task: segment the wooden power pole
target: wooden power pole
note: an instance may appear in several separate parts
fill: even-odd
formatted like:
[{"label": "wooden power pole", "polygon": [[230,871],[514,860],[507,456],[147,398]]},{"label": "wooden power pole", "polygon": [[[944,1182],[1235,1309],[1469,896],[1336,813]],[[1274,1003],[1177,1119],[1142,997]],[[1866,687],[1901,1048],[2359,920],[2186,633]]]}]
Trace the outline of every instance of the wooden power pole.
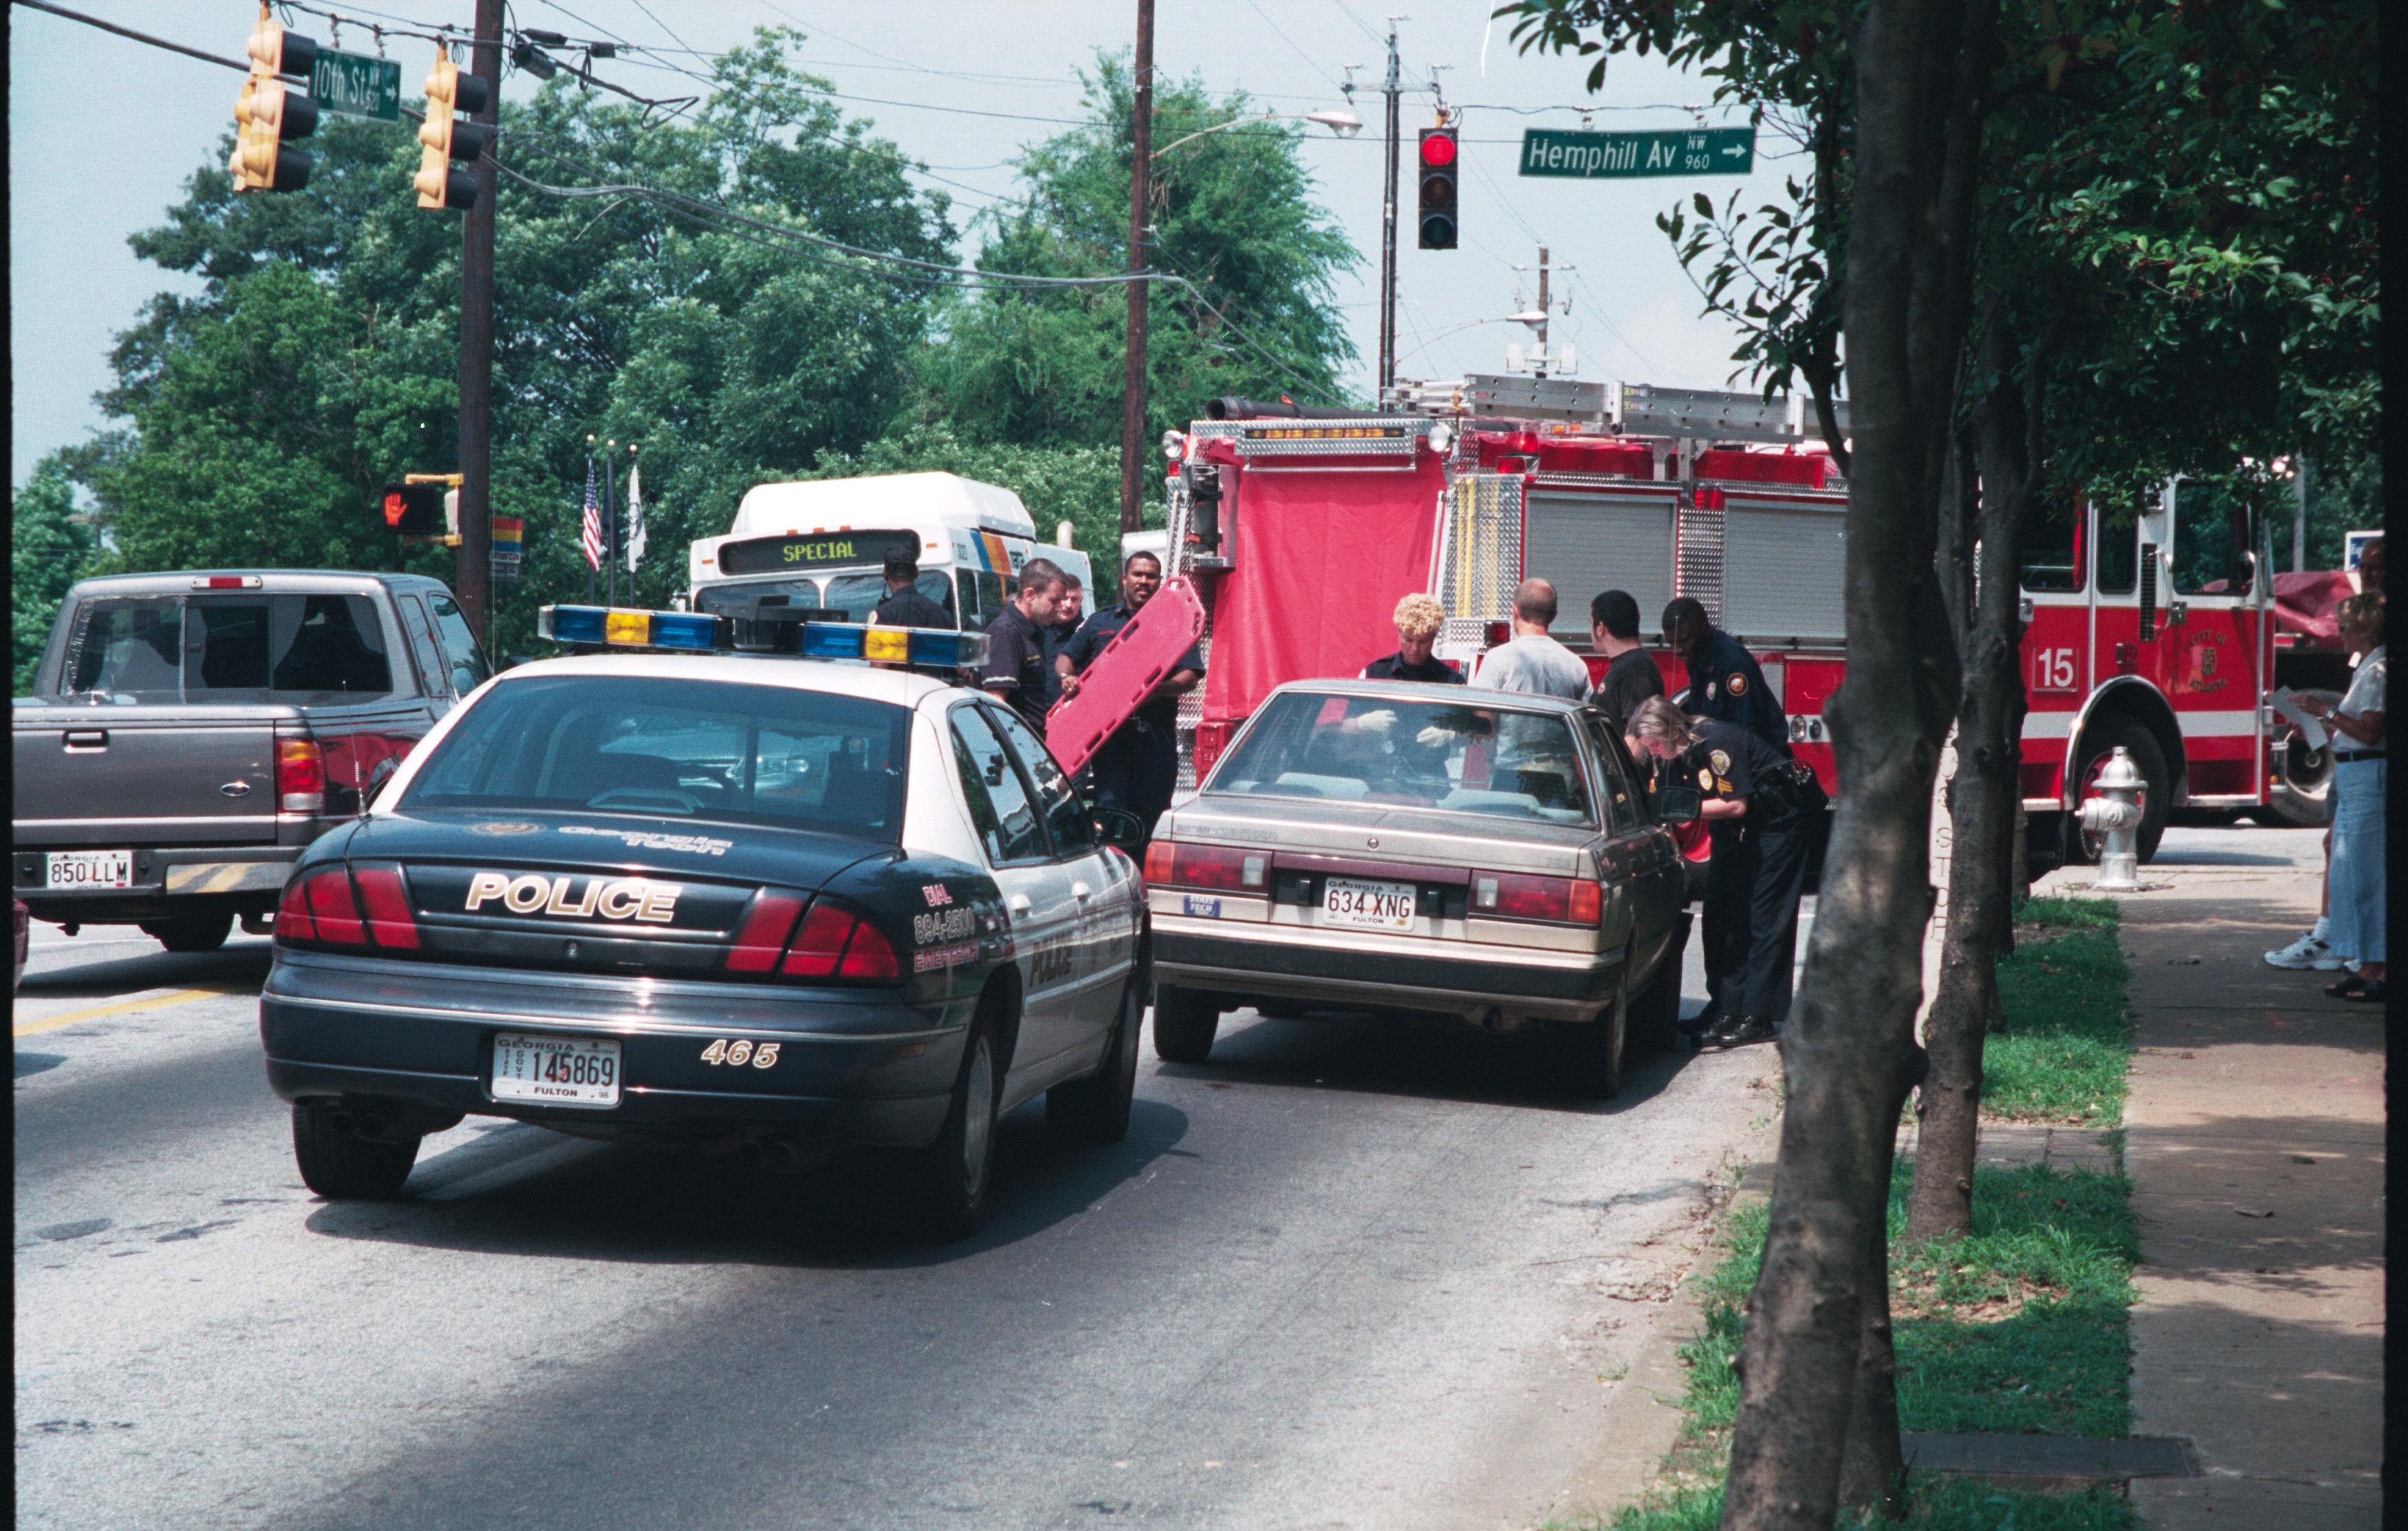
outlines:
[{"label": "wooden power pole", "polygon": [[1154,77],[1154,0],[1139,0],[1134,73],[1130,226],[1127,269],[1133,279],[1126,284],[1126,350],[1121,469],[1121,527],[1125,534],[1140,529],[1142,476],[1147,459],[1144,436],[1147,396],[1147,307],[1150,284],[1134,279],[1151,263],[1147,244],[1150,194],[1151,121]]}]

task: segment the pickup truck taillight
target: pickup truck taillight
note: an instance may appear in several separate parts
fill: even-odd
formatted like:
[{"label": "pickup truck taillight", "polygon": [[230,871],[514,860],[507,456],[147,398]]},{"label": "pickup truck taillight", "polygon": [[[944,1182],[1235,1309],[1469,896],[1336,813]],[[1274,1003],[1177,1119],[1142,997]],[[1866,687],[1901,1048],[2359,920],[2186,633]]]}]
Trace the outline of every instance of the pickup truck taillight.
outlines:
[{"label": "pickup truck taillight", "polygon": [[1598,881],[1476,870],[1471,876],[1469,909],[1476,916],[1592,925],[1601,923],[1602,887]]},{"label": "pickup truck taillight", "polygon": [[797,929],[796,920],[804,904],[799,898],[766,893],[758,896],[739,927],[724,965],[729,973],[754,973],[834,981],[893,982],[901,977],[897,953],[883,931],[874,923],[838,902],[824,898],[812,902]]},{"label": "pickup truck taillight", "polygon": [[386,950],[416,950],[422,945],[397,865],[365,864],[348,872],[339,866],[322,869],[288,884],[280,903],[275,930],[280,941],[359,949],[373,945]]},{"label": "pickup truck taillight", "polygon": [[1266,851],[1155,840],[1148,846],[1144,878],[1149,886],[1183,887],[1238,892],[1268,890],[1269,854]]},{"label": "pickup truck taillight", "polygon": [[279,739],[277,749],[276,780],[280,812],[321,814],[324,808],[326,778],[322,749],[313,740],[302,738]]}]

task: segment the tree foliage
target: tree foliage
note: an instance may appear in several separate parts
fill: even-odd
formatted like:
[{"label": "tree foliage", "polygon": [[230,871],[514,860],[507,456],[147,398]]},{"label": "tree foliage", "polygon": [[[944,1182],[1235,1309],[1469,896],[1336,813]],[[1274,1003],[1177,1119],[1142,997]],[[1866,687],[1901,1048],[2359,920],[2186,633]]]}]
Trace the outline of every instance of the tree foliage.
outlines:
[{"label": "tree foliage", "polygon": [[66,463],[55,452],[43,457],[24,484],[11,494],[11,617],[14,696],[29,695],[48,636],[65,592],[87,572],[94,540],[86,525],[76,522],[73,487]]}]

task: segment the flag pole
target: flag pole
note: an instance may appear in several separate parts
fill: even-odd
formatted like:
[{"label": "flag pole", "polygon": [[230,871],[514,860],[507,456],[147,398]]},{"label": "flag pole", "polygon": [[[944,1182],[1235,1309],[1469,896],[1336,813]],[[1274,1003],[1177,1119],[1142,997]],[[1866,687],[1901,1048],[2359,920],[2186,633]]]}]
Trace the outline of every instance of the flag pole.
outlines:
[{"label": "flag pole", "polygon": [[[596,571],[589,559],[587,604],[594,605],[596,599]],[[583,549],[584,502],[580,502],[580,556]],[[587,486],[590,496],[595,470],[594,458],[589,454]]]}]

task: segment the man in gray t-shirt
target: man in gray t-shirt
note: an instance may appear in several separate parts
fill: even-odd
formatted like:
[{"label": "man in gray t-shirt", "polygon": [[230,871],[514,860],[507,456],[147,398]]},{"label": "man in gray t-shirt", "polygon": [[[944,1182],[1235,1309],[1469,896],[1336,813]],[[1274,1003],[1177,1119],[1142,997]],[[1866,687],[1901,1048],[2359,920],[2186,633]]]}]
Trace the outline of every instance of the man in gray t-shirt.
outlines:
[{"label": "man in gray t-shirt", "polygon": [[1557,610],[1557,593],[1549,581],[1535,579],[1523,581],[1514,594],[1513,639],[1484,655],[1469,686],[1508,692],[1555,695],[1577,701],[1586,698],[1591,680],[1585,664],[1548,634]]}]

